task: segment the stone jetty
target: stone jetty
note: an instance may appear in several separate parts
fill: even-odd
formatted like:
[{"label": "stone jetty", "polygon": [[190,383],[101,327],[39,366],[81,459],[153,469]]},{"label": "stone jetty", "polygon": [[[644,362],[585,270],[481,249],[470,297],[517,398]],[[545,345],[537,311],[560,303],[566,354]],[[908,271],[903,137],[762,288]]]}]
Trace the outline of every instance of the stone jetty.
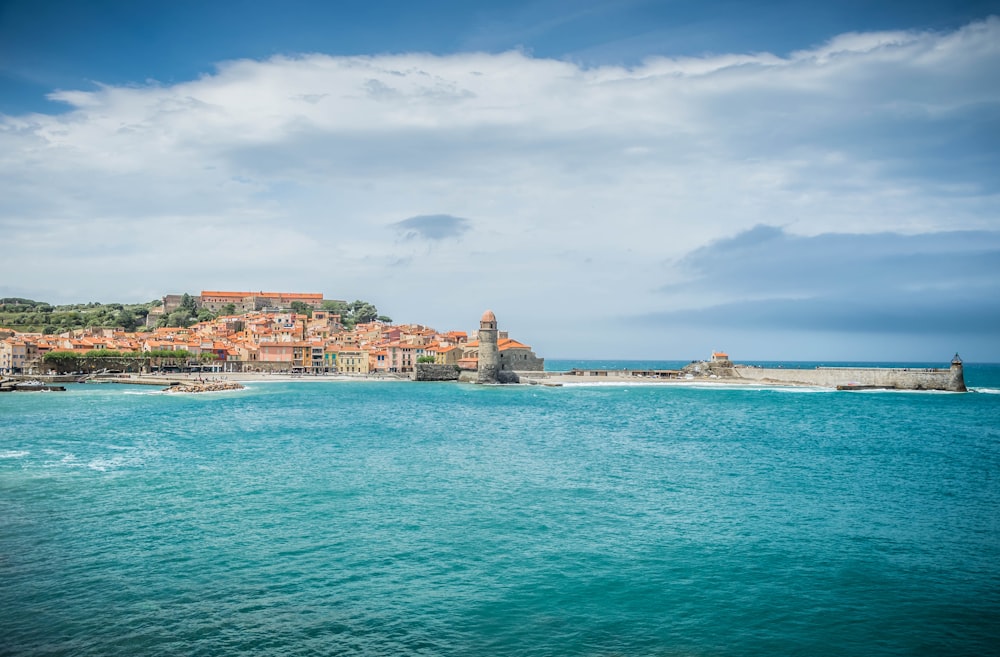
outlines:
[{"label": "stone jetty", "polygon": [[216,382],[202,382],[180,383],[175,384],[163,389],[163,392],[176,393],[193,393],[216,392],[235,390],[241,390],[246,387],[236,382],[214,381]]}]

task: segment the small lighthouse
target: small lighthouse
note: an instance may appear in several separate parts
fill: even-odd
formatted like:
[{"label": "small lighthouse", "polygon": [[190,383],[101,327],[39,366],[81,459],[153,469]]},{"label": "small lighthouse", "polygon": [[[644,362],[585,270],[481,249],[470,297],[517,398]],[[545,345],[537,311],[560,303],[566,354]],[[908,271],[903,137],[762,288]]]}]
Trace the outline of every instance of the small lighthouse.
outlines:
[{"label": "small lighthouse", "polygon": [[948,390],[956,392],[968,392],[964,380],[963,361],[957,352],[952,360],[950,369],[951,375],[948,387]]}]

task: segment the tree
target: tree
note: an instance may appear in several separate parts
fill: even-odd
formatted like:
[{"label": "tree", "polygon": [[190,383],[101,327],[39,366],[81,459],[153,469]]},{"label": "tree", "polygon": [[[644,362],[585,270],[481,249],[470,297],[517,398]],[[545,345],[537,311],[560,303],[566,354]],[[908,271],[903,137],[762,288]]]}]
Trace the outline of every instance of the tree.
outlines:
[{"label": "tree", "polygon": [[189,314],[192,315],[196,312],[196,306],[194,298],[192,296],[185,292],[181,297],[179,308],[180,309],[188,311]]},{"label": "tree", "polygon": [[191,324],[191,315],[186,309],[180,308],[166,316],[166,327],[178,327],[185,328]]},{"label": "tree", "polygon": [[418,357],[416,363],[435,363],[435,357],[431,355],[424,355]]},{"label": "tree", "polygon": [[356,300],[351,303],[347,303],[333,300],[323,301],[321,307],[323,310],[339,315],[342,323],[346,328],[350,329],[359,323],[367,323],[377,319],[391,323],[391,319],[387,317],[380,317],[376,307],[369,302],[361,300]]},{"label": "tree", "polygon": [[389,317],[384,315],[379,315],[376,319],[380,322],[387,324],[392,324],[393,320]]},{"label": "tree", "polygon": [[299,301],[293,301],[290,305],[293,311],[298,314],[303,314],[308,317],[312,317],[313,310],[311,306],[305,302]]},{"label": "tree", "polygon": [[45,354],[42,359],[44,363],[60,372],[75,371],[79,369],[80,358],[76,353],[63,351],[52,351]]},{"label": "tree", "polygon": [[220,315],[236,315],[236,309],[235,304],[230,302],[224,305],[220,310]]},{"label": "tree", "polygon": [[375,306],[368,302],[357,300],[351,304],[351,311],[352,319],[355,324],[360,323],[367,323],[372,321],[378,316],[378,312]]},{"label": "tree", "polygon": [[138,324],[135,314],[129,310],[123,309],[117,313],[116,322],[121,327],[127,332],[133,332]]},{"label": "tree", "polygon": [[345,302],[334,300],[326,300],[321,305],[321,309],[334,314],[339,314],[343,319],[350,311],[349,307]]}]

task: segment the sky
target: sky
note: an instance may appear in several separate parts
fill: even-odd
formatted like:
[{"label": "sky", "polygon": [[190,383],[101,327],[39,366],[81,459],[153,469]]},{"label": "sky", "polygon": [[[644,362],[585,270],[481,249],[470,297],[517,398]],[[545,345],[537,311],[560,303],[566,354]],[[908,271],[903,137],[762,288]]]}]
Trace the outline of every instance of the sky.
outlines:
[{"label": "sky", "polygon": [[967,362],[1000,362],[1000,1],[963,2],[555,0],[388,2],[121,0],[0,0],[0,294],[57,303],[149,301],[167,294],[215,289],[320,292],[331,299],[367,299],[396,321],[471,332],[485,309],[495,310],[501,328],[548,358],[696,359],[724,349],[736,360],[947,361],[958,351]]}]

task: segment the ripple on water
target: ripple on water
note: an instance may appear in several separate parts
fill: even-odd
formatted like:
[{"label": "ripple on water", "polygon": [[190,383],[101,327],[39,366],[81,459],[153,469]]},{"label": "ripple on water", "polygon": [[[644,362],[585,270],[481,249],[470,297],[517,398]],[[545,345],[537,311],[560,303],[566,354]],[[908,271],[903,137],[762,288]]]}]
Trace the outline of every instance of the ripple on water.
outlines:
[{"label": "ripple on water", "polygon": [[0,451],[0,601],[8,650],[23,654],[520,654],[813,654],[988,653],[1000,640],[1000,550],[995,539],[998,410],[990,395],[812,395],[808,389],[580,388],[537,389],[405,384],[313,386],[276,383],[208,400],[88,392],[33,406],[31,414],[10,416],[16,437]]}]

